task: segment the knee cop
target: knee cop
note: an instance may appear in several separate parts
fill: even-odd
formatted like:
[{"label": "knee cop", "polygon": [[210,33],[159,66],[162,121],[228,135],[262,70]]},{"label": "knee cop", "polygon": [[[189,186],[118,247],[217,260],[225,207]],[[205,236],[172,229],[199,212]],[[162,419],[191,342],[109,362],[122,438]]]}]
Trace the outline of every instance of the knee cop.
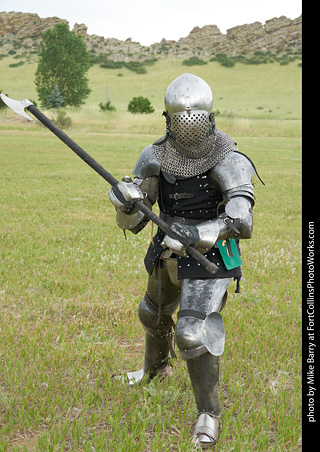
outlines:
[{"label": "knee cop", "polygon": [[152,335],[159,334],[164,334],[171,330],[174,323],[171,314],[167,314],[168,310],[167,309],[159,310],[158,306],[153,303],[146,293],[142,300],[141,300],[138,313],[141,322],[144,328],[148,333]]},{"label": "knee cop", "polygon": [[179,349],[182,359],[188,360],[200,356],[207,352],[215,356],[219,356],[224,352],[225,333],[223,320],[220,312],[225,304],[227,296],[227,288],[230,278],[224,279],[208,280],[183,280],[182,293],[181,309],[178,313],[178,319],[176,327],[176,343]]}]

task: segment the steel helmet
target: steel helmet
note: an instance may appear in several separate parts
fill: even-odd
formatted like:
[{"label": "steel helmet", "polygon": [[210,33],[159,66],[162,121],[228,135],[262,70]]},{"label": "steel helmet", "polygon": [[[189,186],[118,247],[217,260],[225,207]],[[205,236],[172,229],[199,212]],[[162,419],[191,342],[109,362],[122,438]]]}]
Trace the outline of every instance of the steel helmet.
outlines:
[{"label": "steel helmet", "polygon": [[166,118],[166,135],[152,144],[153,157],[159,162],[163,171],[176,176],[192,177],[206,172],[230,152],[237,149],[236,145],[228,135],[217,129],[214,120],[212,91],[207,83],[199,77],[189,73],[185,73],[174,80],[167,89],[165,95],[165,110],[163,114]]},{"label": "steel helmet", "polygon": [[190,149],[198,145],[214,131],[214,117],[212,112],[213,104],[213,99],[212,92],[208,84],[201,78],[193,74],[185,73],[174,80],[169,86],[166,91],[165,98],[165,114],[167,118],[167,126],[172,137],[178,145],[186,149]]}]

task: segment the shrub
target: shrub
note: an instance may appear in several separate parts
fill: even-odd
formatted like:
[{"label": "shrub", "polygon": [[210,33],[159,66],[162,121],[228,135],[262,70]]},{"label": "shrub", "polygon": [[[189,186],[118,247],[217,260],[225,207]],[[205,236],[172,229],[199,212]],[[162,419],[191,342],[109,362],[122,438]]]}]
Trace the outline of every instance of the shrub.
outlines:
[{"label": "shrub", "polygon": [[228,58],[225,58],[227,59],[224,59],[220,61],[219,62],[221,66],[226,67],[232,67],[236,64],[235,63],[232,59]]},{"label": "shrub", "polygon": [[245,64],[250,65],[257,65],[262,64],[260,59],[255,57],[251,57],[244,60],[244,62]]},{"label": "shrub", "polygon": [[116,111],[116,110],[115,106],[111,104],[111,101],[108,101],[105,103],[100,102],[99,105],[101,111]]},{"label": "shrub", "polygon": [[111,60],[107,58],[104,58],[102,64],[101,62],[100,67],[110,69],[117,69],[123,67],[123,62],[119,62]]},{"label": "shrub", "polygon": [[187,66],[200,65],[204,65],[208,63],[200,59],[196,56],[192,57],[190,57],[190,58],[183,61],[182,64]]},{"label": "shrub", "polygon": [[159,60],[156,58],[152,58],[144,60],[143,64],[146,65],[152,65]]},{"label": "shrub", "polygon": [[59,109],[57,114],[57,118],[51,121],[59,127],[63,129],[70,128],[72,124],[72,122],[71,118],[66,116],[66,112],[64,110],[60,109]]},{"label": "shrub", "polygon": [[222,53],[218,53],[215,58],[213,58],[209,61],[215,61],[219,62],[221,66],[226,67],[232,67],[235,65],[235,61],[231,58],[226,55],[227,54]]},{"label": "shrub", "polygon": [[14,68],[21,66],[24,64],[24,61],[19,61],[21,62],[9,64],[9,67]]},{"label": "shrub", "polygon": [[147,72],[145,66],[144,68],[143,64],[138,62],[132,61],[133,62],[125,63],[125,67],[130,70],[139,74],[144,74]]},{"label": "shrub", "polygon": [[115,61],[111,60],[106,56],[102,55],[96,58],[95,58],[94,62],[99,63],[100,63],[100,67],[110,69],[119,69],[124,67],[125,68],[139,74],[144,74],[147,72],[145,66],[144,67],[145,64],[150,65],[154,63],[154,62],[158,60],[156,58],[147,60],[143,63],[135,61],[128,62],[122,61]]},{"label": "shrub", "polygon": [[149,99],[141,96],[137,97],[133,97],[133,99],[129,102],[128,107],[128,111],[132,113],[150,113],[154,112],[154,108],[153,108]]}]

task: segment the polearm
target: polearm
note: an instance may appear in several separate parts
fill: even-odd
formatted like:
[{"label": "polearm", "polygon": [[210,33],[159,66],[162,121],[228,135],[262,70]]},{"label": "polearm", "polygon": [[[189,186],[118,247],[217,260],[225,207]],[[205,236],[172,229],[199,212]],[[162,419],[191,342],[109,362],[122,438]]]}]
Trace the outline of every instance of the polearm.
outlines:
[{"label": "polearm", "polygon": [[[29,111],[44,125],[50,130],[64,143],[114,188],[119,182],[94,159],[67,135],[60,129],[36,107],[34,105],[30,100],[26,98],[20,101],[14,100],[1,93],[1,97],[4,103],[15,112],[29,121],[33,120],[29,115],[25,113],[25,108]],[[154,223],[164,232],[177,240],[181,241],[181,238],[176,235],[173,231],[169,231],[169,226],[141,201],[136,201],[132,204],[139,210],[149,219]],[[218,271],[218,267],[213,263],[211,262],[195,248],[189,245],[186,248],[187,253],[200,263],[209,273],[214,274]]]}]

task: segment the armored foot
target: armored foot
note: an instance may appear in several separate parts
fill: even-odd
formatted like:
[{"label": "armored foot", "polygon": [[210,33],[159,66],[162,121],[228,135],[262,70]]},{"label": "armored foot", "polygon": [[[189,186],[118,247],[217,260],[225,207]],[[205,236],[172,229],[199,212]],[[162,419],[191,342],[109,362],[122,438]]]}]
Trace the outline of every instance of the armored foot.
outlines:
[{"label": "armored foot", "polygon": [[121,381],[124,384],[128,384],[128,386],[132,387],[137,384],[140,384],[142,381],[146,376],[146,374],[143,368],[137,371],[126,373],[128,374],[120,375],[116,376],[116,379]]},{"label": "armored foot", "polygon": [[207,413],[201,413],[198,418],[197,424],[196,424],[193,437],[194,443],[201,446],[203,448],[208,448],[214,446],[216,443],[222,430],[222,423],[220,419],[214,416],[212,416]]},{"label": "armored foot", "polygon": [[159,368],[158,367],[156,374],[151,376],[148,372],[146,372],[144,368],[137,370],[139,371],[129,372],[127,374],[114,376],[115,379],[120,380],[124,384],[128,384],[128,386],[132,387],[139,384],[143,382],[147,383],[151,381],[154,377],[158,377],[161,380],[172,375],[172,367],[169,361],[165,363]]}]

